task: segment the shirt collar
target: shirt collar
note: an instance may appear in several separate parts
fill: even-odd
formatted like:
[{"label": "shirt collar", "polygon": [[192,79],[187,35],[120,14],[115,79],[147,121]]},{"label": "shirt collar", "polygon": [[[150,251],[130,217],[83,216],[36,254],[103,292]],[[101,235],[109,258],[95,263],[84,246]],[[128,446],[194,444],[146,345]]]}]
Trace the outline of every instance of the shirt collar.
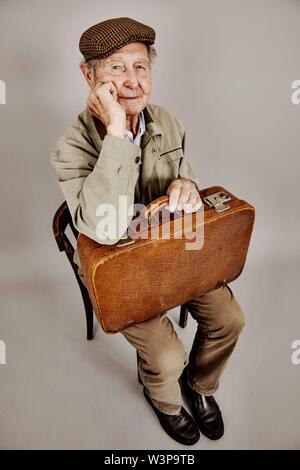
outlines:
[{"label": "shirt collar", "polygon": [[144,134],[146,130],[145,119],[143,111],[139,114],[139,129],[137,134],[135,138],[133,138],[133,136],[132,132],[126,129],[124,133],[124,137],[129,140],[133,143],[137,145],[140,145],[141,138],[143,134]]}]

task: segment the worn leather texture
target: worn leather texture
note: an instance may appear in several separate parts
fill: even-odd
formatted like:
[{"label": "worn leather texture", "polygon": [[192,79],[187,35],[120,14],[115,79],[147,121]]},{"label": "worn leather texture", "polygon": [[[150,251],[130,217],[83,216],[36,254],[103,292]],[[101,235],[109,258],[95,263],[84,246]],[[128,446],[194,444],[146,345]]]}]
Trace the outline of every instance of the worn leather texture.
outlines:
[{"label": "worn leather texture", "polygon": [[[231,201],[227,202],[229,209],[219,213],[213,208],[204,203],[204,217],[200,225],[195,213],[191,214],[191,223],[186,225],[181,239],[173,237],[176,215],[167,222],[156,221],[161,234],[165,224],[170,224],[171,237],[164,238],[135,239],[133,243],[121,245],[102,245],[82,234],[78,237],[77,246],[85,280],[97,319],[106,333],[116,333],[132,325],[149,319],[231,282],[239,276],[244,268],[255,217],[255,210],[253,206],[235,196],[226,189],[219,186],[215,186],[199,191],[201,199],[218,191],[222,191],[231,196]],[[186,250],[186,243],[192,241],[185,236],[188,230],[198,230],[204,223],[204,242],[202,248],[197,250]]]}]

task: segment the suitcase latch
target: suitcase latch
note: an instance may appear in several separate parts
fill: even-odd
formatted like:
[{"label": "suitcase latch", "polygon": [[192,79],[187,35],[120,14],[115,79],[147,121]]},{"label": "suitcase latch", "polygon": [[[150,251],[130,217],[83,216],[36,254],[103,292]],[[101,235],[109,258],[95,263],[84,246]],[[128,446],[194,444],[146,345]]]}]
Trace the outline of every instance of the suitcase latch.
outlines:
[{"label": "suitcase latch", "polygon": [[216,211],[217,212],[222,212],[229,209],[231,207],[228,205],[223,203],[230,201],[231,199],[232,198],[225,193],[223,192],[217,192],[203,198],[203,201],[208,204],[209,207],[213,207]]}]

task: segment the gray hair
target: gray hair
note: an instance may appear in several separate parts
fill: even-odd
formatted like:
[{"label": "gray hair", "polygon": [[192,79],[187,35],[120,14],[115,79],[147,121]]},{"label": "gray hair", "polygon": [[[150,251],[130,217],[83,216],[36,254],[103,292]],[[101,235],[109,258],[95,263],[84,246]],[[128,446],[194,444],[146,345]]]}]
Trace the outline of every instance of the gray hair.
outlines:
[{"label": "gray hair", "polygon": [[[150,68],[151,68],[154,61],[157,56],[157,52],[154,46],[149,44],[146,44],[148,55],[148,56],[150,63]],[[87,64],[88,68],[93,69],[94,73],[96,73],[96,69],[100,66],[101,62],[102,59],[93,59],[86,61],[83,59],[82,58],[81,63]]]}]

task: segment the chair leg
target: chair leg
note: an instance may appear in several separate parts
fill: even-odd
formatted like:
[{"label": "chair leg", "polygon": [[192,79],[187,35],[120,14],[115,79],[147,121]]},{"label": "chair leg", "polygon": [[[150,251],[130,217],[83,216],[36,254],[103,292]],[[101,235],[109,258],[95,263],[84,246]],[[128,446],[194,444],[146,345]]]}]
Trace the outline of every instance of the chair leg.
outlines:
[{"label": "chair leg", "polygon": [[92,340],[94,336],[93,325],[93,310],[91,302],[89,302],[89,303],[85,310],[86,311],[86,315],[87,333],[87,340]]},{"label": "chair leg", "polygon": [[143,384],[143,383],[140,376],[139,369],[138,365],[139,365],[140,358],[137,350],[137,369],[138,377],[138,381],[142,386]]},{"label": "chair leg", "polygon": [[179,325],[183,328],[185,328],[187,324],[188,316],[188,310],[185,304],[183,304],[182,306],[181,304],[180,312]]},{"label": "chair leg", "polygon": [[85,309],[86,318],[87,330],[87,340],[92,340],[94,336],[93,325],[93,309],[91,301],[88,292],[86,288],[79,277],[77,276],[76,276],[81,292],[84,305]]}]

